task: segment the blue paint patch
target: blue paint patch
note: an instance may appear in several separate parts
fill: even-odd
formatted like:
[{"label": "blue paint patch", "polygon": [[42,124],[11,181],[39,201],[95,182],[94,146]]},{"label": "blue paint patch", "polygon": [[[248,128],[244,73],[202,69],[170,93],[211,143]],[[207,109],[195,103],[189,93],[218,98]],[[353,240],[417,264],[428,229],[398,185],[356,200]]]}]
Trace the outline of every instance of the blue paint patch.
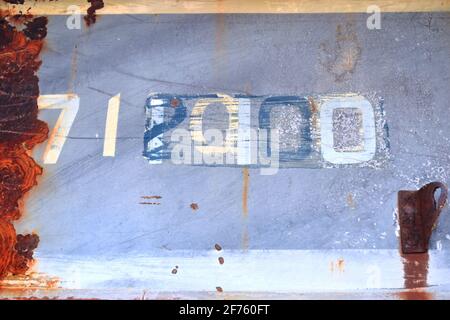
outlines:
[{"label": "blue paint patch", "polygon": [[[373,168],[384,167],[390,158],[389,130],[383,107],[384,102],[381,97],[371,102],[364,97],[357,94],[294,96],[256,96],[239,94],[226,96],[219,94],[195,95],[179,95],[158,93],[150,95],[146,101],[146,117],[144,140],[144,150],[143,155],[152,163],[171,163],[172,152],[177,142],[171,141],[171,135],[175,129],[184,129],[188,137],[192,137],[194,132],[191,121],[198,121],[202,124],[196,126],[196,135],[203,126],[204,119],[202,114],[191,115],[195,105],[200,100],[211,99],[211,104],[233,103],[235,108],[242,103],[250,103],[250,114],[233,111],[234,117],[251,117],[242,122],[257,132],[265,131],[265,144],[252,146],[251,155],[257,154],[255,163],[242,163],[238,165],[236,161],[222,164],[208,164],[195,161],[187,165],[219,166],[261,168],[268,166],[259,161],[261,153],[270,158],[274,155],[271,134],[274,128],[281,129],[274,124],[273,113],[282,112],[284,106],[300,115],[297,119],[288,115],[280,124],[291,127],[292,135],[288,137],[298,143],[293,151],[289,148],[285,150],[278,146],[278,164],[280,168],[325,168],[348,167],[368,167]],[[346,124],[326,129],[325,125],[321,129],[321,106],[333,101],[342,109],[349,108],[353,104],[351,108],[355,109],[355,100],[364,102],[370,111],[370,117],[363,121],[365,128],[373,131],[376,144],[364,142],[366,147],[375,145],[376,150],[371,150],[372,158],[368,160],[345,163],[341,161],[331,162],[325,159],[322,152],[324,147],[322,137],[345,137],[346,132],[341,132],[335,136],[334,130],[345,128]],[[239,127],[240,119],[221,116],[215,117],[215,121],[222,121],[222,127],[232,128],[232,123],[237,121],[239,129],[230,134],[240,136],[235,140],[236,156],[243,150],[238,150],[238,141],[247,141],[255,137],[239,137],[246,132]],[[197,138],[192,144],[189,154],[198,152],[198,146],[209,146],[206,142],[199,142]],[[341,151],[346,153],[344,158],[354,155],[358,159],[358,151]],[[349,134],[358,130],[348,130]],[[214,113],[209,110],[209,117]],[[255,139],[262,139],[259,135]]]},{"label": "blue paint patch", "polygon": [[266,129],[268,133],[267,154],[270,158],[272,154],[271,145],[271,132],[272,128],[271,113],[274,108],[278,108],[284,106],[297,107],[301,115],[302,121],[300,124],[298,141],[301,141],[297,152],[279,151],[279,161],[281,162],[302,161],[307,159],[311,156],[313,139],[312,139],[310,123],[311,123],[311,114],[310,103],[306,98],[293,96],[279,96],[275,97],[269,97],[262,102],[259,113],[259,129]]}]

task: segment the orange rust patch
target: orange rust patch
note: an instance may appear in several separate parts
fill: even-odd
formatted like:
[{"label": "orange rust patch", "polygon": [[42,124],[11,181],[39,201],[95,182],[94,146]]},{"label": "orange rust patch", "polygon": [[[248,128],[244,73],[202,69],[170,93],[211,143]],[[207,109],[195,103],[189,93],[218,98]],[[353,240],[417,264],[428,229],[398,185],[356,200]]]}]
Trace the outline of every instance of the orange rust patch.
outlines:
[{"label": "orange rust patch", "polygon": [[14,249],[16,238],[16,233],[14,228],[11,223],[0,218],[0,278],[2,278],[8,273],[10,264],[13,257]]},{"label": "orange rust patch", "polygon": [[46,124],[38,119],[38,107],[37,102],[39,91],[37,72],[41,64],[39,57],[44,44],[43,40],[47,34],[47,18],[28,15],[11,16],[8,12],[0,12],[0,279],[10,275],[24,275],[33,264],[33,251],[39,243],[39,238],[36,234],[28,235],[17,235],[12,222],[21,218],[22,214],[20,203],[26,193],[37,184],[37,177],[42,174],[42,168],[29,156],[35,145],[46,140],[48,135],[48,128]]},{"label": "orange rust patch", "polygon": [[422,289],[417,289],[415,290],[408,290],[401,292],[397,294],[397,297],[402,300],[431,300],[435,299],[433,294]]},{"label": "orange rust patch", "polygon": [[190,206],[191,209],[195,211],[199,209],[199,207],[197,203],[192,203]]},{"label": "orange rust patch", "polygon": [[336,270],[342,273],[345,271],[345,260],[341,258],[336,261],[331,261],[329,267],[331,272],[333,272]]},{"label": "orange rust patch", "polygon": [[423,288],[428,286],[427,280],[428,276],[429,260],[429,253],[422,253],[420,254],[402,254],[402,258],[404,273],[404,285],[405,289],[414,289]]},{"label": "orange rust patch", "polygon": [[337,263],[337,267],[340,272],[344,272],[345,267],[345,263],[344,259],[340,258],[342,259],[338,259]]}]

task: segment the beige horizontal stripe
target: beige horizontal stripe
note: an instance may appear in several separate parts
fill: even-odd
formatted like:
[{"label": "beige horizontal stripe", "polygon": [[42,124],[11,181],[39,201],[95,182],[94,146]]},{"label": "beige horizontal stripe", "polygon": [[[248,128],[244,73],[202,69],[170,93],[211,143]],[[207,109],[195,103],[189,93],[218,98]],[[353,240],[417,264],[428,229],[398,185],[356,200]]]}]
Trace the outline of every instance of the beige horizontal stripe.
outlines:
[{"label": "beige horizontal stripe", "polygon": [[[193,0],[189,1],[175,0],[138,0],[127,2],[120,0],[105,0],[105,7],[97,12],[101,14],[201,14],[224,13],[273,13],[277,14],[290,13],[365,13],[370,5],[378,5],[382,12],[425,12],[450,11],[450,0],[276,0]],[[15,5],[15,10],[25,11],[32,6],[31,14],[42,15],[63,15],[67,13],[67,8],[71,5],[78,5],[82,12],[86,12],[89,5],[86,0],[66,0],[38,2],[26,0],[24,5]],[[14,7],[1,1],[0,8],[5,9]]]}]

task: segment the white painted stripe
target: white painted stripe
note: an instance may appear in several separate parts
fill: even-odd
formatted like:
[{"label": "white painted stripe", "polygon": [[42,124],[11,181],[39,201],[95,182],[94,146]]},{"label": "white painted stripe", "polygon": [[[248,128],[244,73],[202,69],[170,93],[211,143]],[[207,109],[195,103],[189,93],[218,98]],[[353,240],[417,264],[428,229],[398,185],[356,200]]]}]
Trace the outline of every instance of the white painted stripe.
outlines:
[{"label": "white painted stripe", "polygon": [[106,122],[105,133],[104,144],[103,157],[115,157],[117,135],[118,123],[119,112],[120,106],[120,93],[110,99],[108,104],[108,108]]},{"label": "white painted stripe", "polygon": [[237,165],[247,165],[252,164],[251,135],[251,104],[250,99],[246,98],[238,98],[239,106],[238,113],[239,123],[237,141]]},{"label": "white painted stripe", "polygon": [[53,110],[58,109],[62,110],[53,129],[50,134],[46,148],[44,152],[43,159],[44,164],[56,164],[69,134],[74,121],[79,109],[80,100],[78,96],[73,94],[64,94],[60,95],[41,95],[38,99],[38,106],[40,110],[49,109]]},{"label": "white painted stripe", "polygon": [[[218,285],[226,292],[244,292],[301,293],[324,292],[347,292],[370,289],[402,289],[404,285],[404,273],[402,259],[397,250],[251,250],[247,251],[223,250],[220,254],[226,262],[221,266],[217,260],[217,254],[214,250],[202,251],[161,251],[139,256],[98,257],[56,256],[37,256],[38,263],[35,271],[58,277],[61,281],[61,287],[69,289],[98,289],[141,288],[156,292],[197,292],[214,291]],[[428,285],[438,292],[440,287],[449,289],[450,283],[450,252],[431,250],[430,255],[428,278]],[[179,267],[176,275],[170,273],[175,266]]]}]

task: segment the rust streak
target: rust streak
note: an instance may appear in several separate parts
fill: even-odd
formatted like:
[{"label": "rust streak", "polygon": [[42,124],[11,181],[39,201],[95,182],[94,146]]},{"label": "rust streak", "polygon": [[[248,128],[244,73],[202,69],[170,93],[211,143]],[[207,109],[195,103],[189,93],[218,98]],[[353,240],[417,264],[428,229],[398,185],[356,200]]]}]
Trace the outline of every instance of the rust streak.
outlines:
[{"label": "rust streak", "polygon": [[340,258],[341,259],[338,259],[337,263],[337,267],[339,271],[340,273],[341,271],[341,273],[345,271],[345,263],[344,259]]},{"label": "rust streak", "polygon": [[402,300],[431,300],[435,299],[433,294],[422,289],[414,289],[412,290],[408,290],[401,292],[397,294],[398,298]]},{"label": "rust streak", "polygon": [[404,285],[405,289],[413,289],[424,288],[428,286],[427,280],[428,276],[429,260],[429,253],[421,253],[419,254],[402,254],[402,258],[404,273]]},{"label": "rust streak", "polygon": [[243,175],[243,182],[242,201],[242,207],[243,213],[245,217],[248,215],[248,200],[249,180],[249,169],[246,167],[242,169]]},{"label": "rust streak", "polygon": [[84,17],[86,24],[88,27],[95,23],[97,19],[97,16],[96,11],[101,9],[104,8],[104,1],[102,0],[86,0],[90,3],[90,7],[87,10],[87,15]]}]

